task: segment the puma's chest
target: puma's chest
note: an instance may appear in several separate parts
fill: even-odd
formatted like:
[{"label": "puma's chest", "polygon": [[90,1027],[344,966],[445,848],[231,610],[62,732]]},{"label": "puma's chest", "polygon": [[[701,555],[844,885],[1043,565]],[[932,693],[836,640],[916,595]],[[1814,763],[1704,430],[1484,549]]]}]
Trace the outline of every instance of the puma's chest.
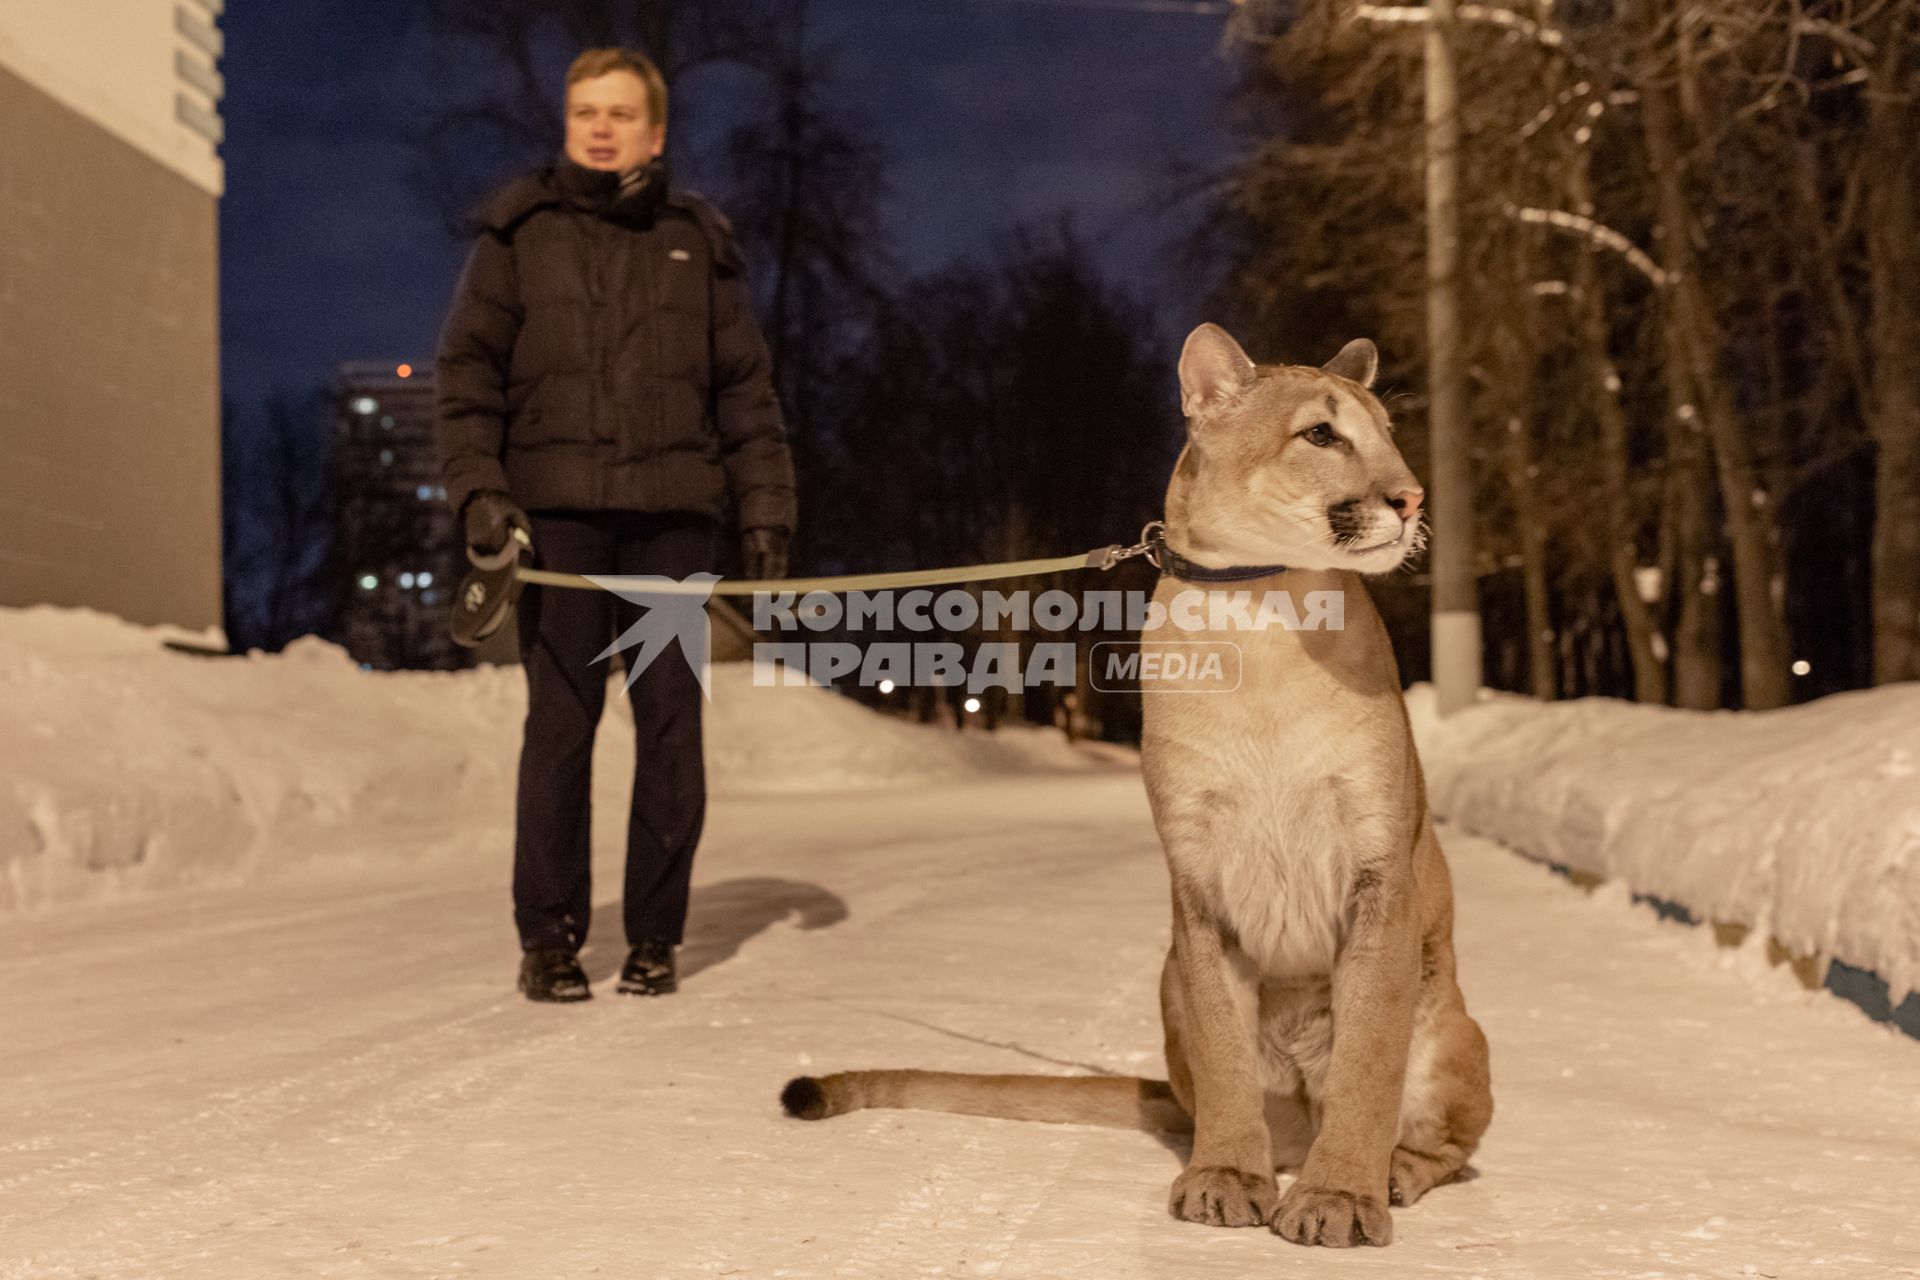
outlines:
[{"label": "puma's chest", "polygon": [[1356,865],[1352,830],[1362,798],[1351,780],[1352,764],[1340,742],[1269,731],[1263,734],[1209,733],[1202,741],[1187,741],[1177,734],[1150,742],[1144,759],[1158,826],[1174,873],[1202,897],[1211,915],[1229,926],[1251,961],[1269,974],[1309,974],[1330,972],[1342,938]]},{"label": "puma's chest", "polygon": [[1230,925],[1243,951],[1263,972],[1279,976],[1330,972],[1342,940],[1354,870],[1341,830],[1341,806],[1328,781],[1280,782],[1269,776],[1263,788],[1222,804],[1207,845],[1179,853],[1187,879],[1203,893],[1216,918]]}]

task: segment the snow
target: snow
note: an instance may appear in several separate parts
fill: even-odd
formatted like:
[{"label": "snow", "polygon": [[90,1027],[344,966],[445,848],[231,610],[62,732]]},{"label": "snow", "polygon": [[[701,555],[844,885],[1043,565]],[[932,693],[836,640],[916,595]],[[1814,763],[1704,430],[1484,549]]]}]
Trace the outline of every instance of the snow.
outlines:
[{"label": "snow", "polygon": [[1550,703],[1496,694],[1442,721],[1430,686],[1417,686],[1409,696],[1434,809],[1456,825],[1552,862],[1625,883],[1634,891],[1684,905],[1696,916],[1769,932],[1797,954],[1840,959],[1886,979],[1894,1005],[1920,986],[1920,683],[1839,694],[1800,706],[1758,713],[1682,711],[1597,698]]},{"label": "snow", "polygon": [[[92,611],[40,607],[0,611],[0,875],[0,916],[189,885],[231,885],[282,872],[312,857],[357,857],[338,836],[356,830],[459,831],[465,814],[510,802],[526,693],[518,668],[455,673],[362,673],[341,648],[309,636],[280,655],[217,659],[184,655],[162,647],[172,629],[137,627]],[[879,718],[815,686],[756,688],[750,665],[717,665],[707,747],[715,795],[920,783],[956,768],[979,772],[1084,769],[1091,763],[1051,733],[1018,729],[989,735],[927,732],[894,718]],[[633,744],[626,703],[615,689],[597,757],[609,774],[630,776]]]},{"label": "snow", "polygon": [[[153,652],[152,634],[84,614],[0,612],[5,802],[45,822],[38,853],[0,835],[17,909],[0,930],[0,1277],[780,1277],[1002,1276],[1050,1280],[1323,1275],[1527,1278],[1919,1276],[1920,1047],[1744,952],[1631,906],[1622,880],[1589,895],[1487,840],[1443,828],[1456,883],[1461,983],[1492,1044],[1497,1114],[1468,1179],[1397,1213],[1394,1245],[1340,1256],[1304,1252],[1261,1230],[1229,1231],[1170,1221],[1164,1200],[1183,1153],[1152,1135],[878,1111],[811,1125],[781,1116],[775,1095],[792,1074],[865,1066],[1160,1074],[1156,979],[1167,942],[1166,876],[1137,775],[1118,753],[1081,754],[1047,733],[984,741],[880,718],[815,690],[754,689],[741,671],[717,680],[709,732],[718,789],[698,867],[681,994],[649,1002],[614,996],[626,748],[606,733],[596,781],[597,912],[584,961],[600,994],[583,1006],[532,1006],[515,995],[508,895],[515,673],[373,677],[318,645],[279,659],[200,660]],[[200,837],[221,838],[209,877],[193,870]],[[108,868],[153,823],[145,861]],[[121,806],[84,841],[88,803]],[[214,812],[227,786],[239,817]]]}]

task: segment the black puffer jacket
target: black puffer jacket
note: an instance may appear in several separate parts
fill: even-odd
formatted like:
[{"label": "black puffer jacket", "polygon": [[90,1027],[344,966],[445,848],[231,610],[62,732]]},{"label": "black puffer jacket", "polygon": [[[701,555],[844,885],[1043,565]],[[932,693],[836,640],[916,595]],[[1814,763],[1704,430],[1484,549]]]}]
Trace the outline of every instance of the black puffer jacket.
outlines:
[{"label": "black puffer jacket", "polygon": [[489,200],[442,334],[437,366],[437,433],[449,500],[458,513],[475,491],[504,490],[524,508],[689,511],[718,516],[731,489],[744,527],[793,528],[795,515],[793,470],[764,340],[755,321],[732,228],[715,208],[669,183],[663,165],[650,166],[638,187],[563,160],[558,167],[518,178]]}]

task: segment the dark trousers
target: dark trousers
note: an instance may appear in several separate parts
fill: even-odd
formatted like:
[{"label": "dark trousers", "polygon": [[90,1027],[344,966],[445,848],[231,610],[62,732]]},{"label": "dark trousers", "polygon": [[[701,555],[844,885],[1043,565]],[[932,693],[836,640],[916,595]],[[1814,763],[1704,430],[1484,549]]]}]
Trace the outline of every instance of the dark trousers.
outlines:
[{"label": "dark trousers", "polygon": [[[522,947],[576,950],[585,942],[591,917],[591,780],[593,743],[607,693],[611,662],[595,658],[645,611],[609,592],[529,586],[518,603],[519,638],[528,687],[528,707],[518,779],[513,897]],[[632,682],[629,692],[636,732],[636,759],[628,831],[623,913],[629,945],[651,938],[677,944],[682,941],[692,864],[705,813],[701,686],[676,645],[668,647]],[[714,568],[717,526],[702,517],[631,512],[532,512],[536,562],[544,569],[588,574],[659,575],[677,579]]]}]

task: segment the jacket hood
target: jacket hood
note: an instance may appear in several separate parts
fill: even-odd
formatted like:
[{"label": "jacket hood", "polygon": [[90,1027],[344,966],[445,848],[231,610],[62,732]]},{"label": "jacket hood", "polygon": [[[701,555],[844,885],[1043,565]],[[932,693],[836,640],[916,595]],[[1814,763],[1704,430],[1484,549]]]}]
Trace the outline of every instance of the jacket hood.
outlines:
[{"label": "jacket hood", "polygon": [[[675,183],[664,157],[634,172],[649,175],[643,187],[620,194],[620,175],[586,169],[562,158],[560,162],[522,175],[505,184],[479,206],[471,220],[470,235],[487,233],[510,238],[521,222],[542,209],[572,206],[630,225],[645,225],[661,207],[676,208],[697,221],[710,242],[718,271],[735,276],[743,270],[743,259],[733,226],[720,210],[700,195]],[[644,217],[636,222],[635,217],[644,210]]]}]

